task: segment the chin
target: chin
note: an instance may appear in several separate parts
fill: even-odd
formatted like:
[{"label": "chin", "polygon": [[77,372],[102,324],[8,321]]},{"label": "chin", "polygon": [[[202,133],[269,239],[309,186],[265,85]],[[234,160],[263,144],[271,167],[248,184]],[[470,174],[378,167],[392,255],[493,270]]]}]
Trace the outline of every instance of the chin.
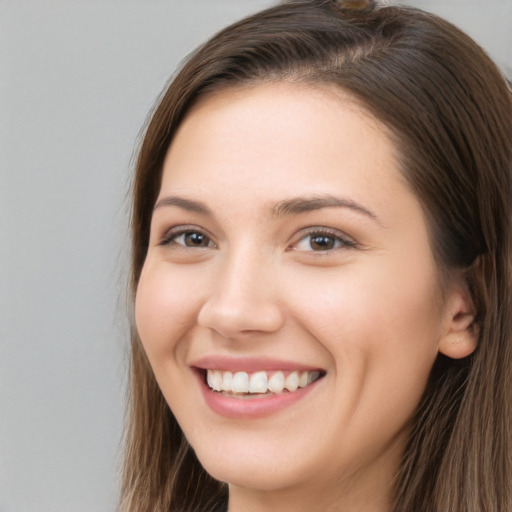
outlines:
[{"label": "chin", "polygon": [[262,468],[249,464],[237,465],[239,464],[223,465],[214,464],[211,466],[204,466],[206,471],[215,479],[233,486],[267,492],[275,491],[293,486],[297,479],[280,471],[273,468]]},{"label": "chin", "polygon": [[289,488],[314,476],[313,474],[307,475],[305,468],[298,464],[299,460],[296,451],[292,458],[283,453],[281,457],[275,456],[279,453],[275,450],[266,454],[253,445],[250,449],[239,450],[235,448],[225,449],[223,455],[208,453],[196,452],[199,459],[205,470],[214,478],[219,481],[242,488],[266,491],[276,491],[282,489]]}]

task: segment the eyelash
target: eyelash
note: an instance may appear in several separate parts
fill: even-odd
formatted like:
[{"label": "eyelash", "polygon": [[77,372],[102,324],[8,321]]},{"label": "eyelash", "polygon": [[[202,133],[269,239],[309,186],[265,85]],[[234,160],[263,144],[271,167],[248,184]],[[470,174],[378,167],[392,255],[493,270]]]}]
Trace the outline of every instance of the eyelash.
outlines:
[{"label": "eyelash", "polygon": [[[323,228],[313,228],[306,233],[296,242],[290,246],[290,250],[302,250],[297,248],[298,244],[308,239],[309,239],[309,245],[310,249],[301,249],[305,252],[328,253],[338,250],[352,248],[356,246],[355,241],[341,234],[340,232]],[[319,238],[330,239],[335,246],[318,250],[314,250],[311,245],[314,237]]]},{"label": "eyelash", "polygon": [[[302,236],[297,241],[290,245],[289,250],[297,250],[306,252],[329,253],[341,249],[348,249],[356,246],[356,242],[340,233],[340,232],[323,228],[312,228]],[[181,226],[168,231],[160,243],[161,246],[170,245],[176,245],[185,248],[200,248],[216,247],[215,243],[213,243],[210,237],[200,230],[190,226]],[[179,237],[185,237],[188,235],[192,236],[197,235],[203,238],[207,245],[186,245],[185,239],[178,243]],[[333,246],[317,250],[313,249],[312,244],[315,237],[318,239],[322,238],[324,243],[329,244],[329,240]],[[297,248],[300,243],[305,241],[309,238],[309,249],[299,249]]]},{"label": "eyelash", "polygon": [[[163,238],[160,243],[161,246],[170,245],[176,245],[185,248],[205,248],[210,247],[210,242],[215,246],[210,237],[197,228],[184,226],[179,226],[181,227],[174,228],[168,231]],[[180,237],[184,237],[188,235],[198,235],[202,237],[208,241],[208,245],[189,246],[184,243],[181,243],[177,241]]]}]

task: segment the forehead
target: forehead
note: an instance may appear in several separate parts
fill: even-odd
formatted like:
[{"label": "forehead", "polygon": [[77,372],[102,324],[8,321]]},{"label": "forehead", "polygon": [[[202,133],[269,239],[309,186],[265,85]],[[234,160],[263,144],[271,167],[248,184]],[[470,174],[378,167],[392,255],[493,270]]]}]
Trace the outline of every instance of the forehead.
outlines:
[{"label": "forehead", "polygon": [[391,178],[400,180],[401,176],[397,171],[394,146],[384,125],[374,118],[347,94],[335,88],[292,83],[270,83],[247,88],[225,89],[205,97],[193,107],[181,124],[168,151],[164,165],[162,188],[191,187],[198,193],[206,185],[217,185],[226,191],[250,186],[253,194],[264,191],[266,195],[292,193],[294,187],[309,187],[312,194],[318,187],[322,193],[329,182],[338,182],[343,176],[358,181],[360,185],[373,183],[378,175],[386,182]]}]

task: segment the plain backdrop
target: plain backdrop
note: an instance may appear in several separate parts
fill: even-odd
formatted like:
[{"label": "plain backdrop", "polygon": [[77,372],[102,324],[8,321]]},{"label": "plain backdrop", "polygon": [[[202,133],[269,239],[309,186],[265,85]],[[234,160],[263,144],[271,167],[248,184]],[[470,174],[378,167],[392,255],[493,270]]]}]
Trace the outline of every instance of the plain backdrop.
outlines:
[{"label": "plain backdrop", "polygon": [[[128,342],[124,299],[128,240],[126,196],[130,177],[133,147],[146,115],[162,87],[182,58],[214,31],[248,13],[275,3],[269,0],[0,0],[0,512],[111,512],[116,504],[119,444],[123,418],[126,353]],[[506,72],[512,76],[512,0],[411,0],[404,3],[439,13],[462,27],[485,47]]]}]

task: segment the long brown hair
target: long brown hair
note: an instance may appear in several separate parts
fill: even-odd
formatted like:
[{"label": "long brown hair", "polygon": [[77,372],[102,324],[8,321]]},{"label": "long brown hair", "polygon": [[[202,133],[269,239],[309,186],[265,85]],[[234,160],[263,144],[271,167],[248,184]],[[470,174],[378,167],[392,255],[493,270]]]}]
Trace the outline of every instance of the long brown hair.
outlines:
[{"label": "long brown hair", "polygon": [[[452,25],[432,15],[411,8],[375,6],[367,2],[336,2],[332,0],[305,0],[288,2],[254,15],[223,30],[192,55],[164,93],[149,122],[139,152],[133,188],[131,288],[134,296],[147,249],[152,210],[159,191],[163,160],[179,124],[197,99],[221,88],[273,81],[293,81],[340,86],[390,129],[404,177],[412,187],[427,216],[433,248],[441,273],[457,269],[464,271],[478,311],[479,346],[472,356],[458,361],[439,356],[433,368],[425,393],[411,424],[410,440],[396,476],[394,512],[498,512],[512,510],[511,381],[512,302],[511,241],[512,103],[510,89],[497,68],[476,43]],[[227,487],[209,476],[200,465],[159,390],[134,327],[133,331],[129,405],[121,506],[123,512],[208,512],[226,507]]]}]

